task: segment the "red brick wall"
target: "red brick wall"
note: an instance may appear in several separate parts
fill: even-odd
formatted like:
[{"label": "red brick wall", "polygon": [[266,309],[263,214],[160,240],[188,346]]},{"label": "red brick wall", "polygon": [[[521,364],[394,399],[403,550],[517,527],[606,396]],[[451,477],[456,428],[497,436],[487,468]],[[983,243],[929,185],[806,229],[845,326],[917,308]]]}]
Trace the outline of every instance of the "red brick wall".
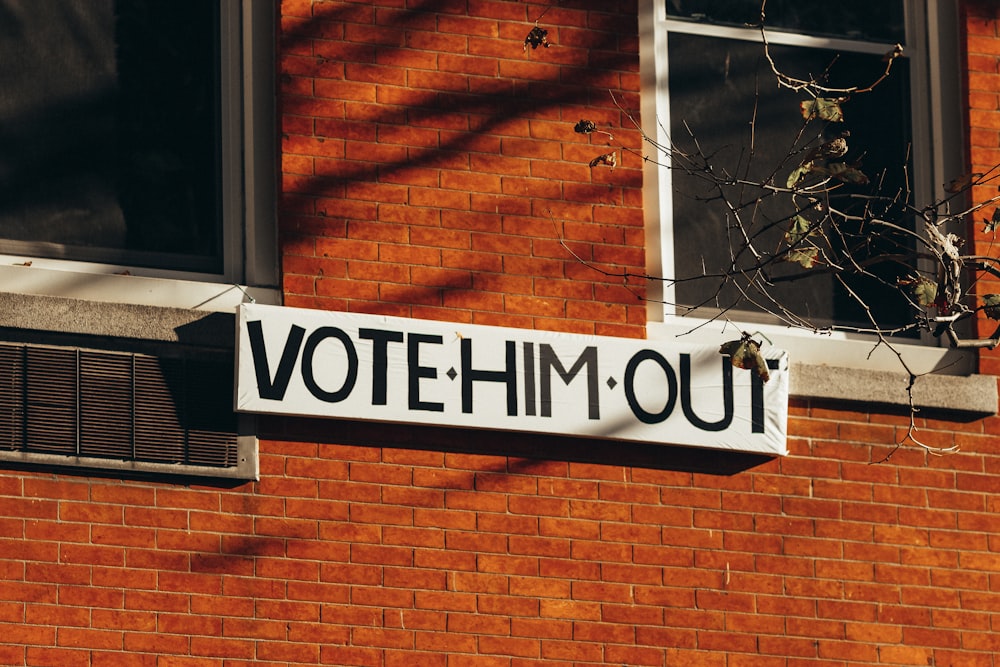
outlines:
[{"label": "red brick wall", "polygon": [[[458,2],[448,0],[413,3],[405,10],[399,2],[284,2],[282,19],[283,265],[287,305],[613,335],[642,336],[645,313],[642,282],[602,274],[642,273],[645,264],[641,199],[641,139],[627,115],[638,108],[638,42],[635,0],[588,3]],[[538,17],[554,48],[525,49],[524,40]],[[589,160],[622,146],[638,151],[626,156],[619,148],[617,168],[589,168]],[[574,133],[575,123],[588,118],[615,137]]]},{"label": "red brick wall", "polygon": [[[1000,648],[1000,419],[965,422],[921,414],[918,425],[927,444],[962,446],[959,454],[937,458],[914,446],[892,447],[905,433],[908,415],[855,412],[843,406],[793,400],[789,457],[781,459],[546,437],[273,418],[263,421],[260,482],[229,488],[42,472],[0,471],[0,665],[210,667],[313,665],[464,666],[674,665],[819,667],[875,665],[996,666]],[[612,127],[617,142],[638,147],[638,139],[606,92],[611,87],[630,108],[638,91],[634,3],[461,1],[284,2],[282,6],[283,248],[287,304],[621,335],[642,335],[643,310],[632,292],[567,255],[558,239],[607,270],[642,271],[639,158],[626,154],[615,171],[583,166],[607,147],[571,130],[581,117]],[[972,108],[996,113],[997,16],[970,5],[967,14]],[[998,143],[987,112],[971,132],[972,162],[985,162]],[[525,52],[521,42],[541,12],[554,47]]]},{"label": "red brick wall", "polygon": [[[697,454],[666,448],[637,455],[632,449],[531,437],[512,444],[508,435],[318,423],[268,425],[294,439],[262,442],[262,480],[233,490],[45,474],[0,474],[0,648],[0,665],[177,665],[209,667],[248,665],[665,665],[993,665],[1000,648],[1000,536],[997,531],[997,421],[972,425],[930,421],[929,434],[962,443],[962,454],[932,458],[911,447],[897,450],[886,464],[871,465],[892,450],[871,440],[891,441],[894,418],[796,404],[790,456],[724,475],[657,469],[689,465],[722,470],[741,457]],[[484,451],[515,450],[523,455],[462,453],[473,442]]]},{"label": "red brick wall", "polygon": [[[1000,67],[1000,8],[989,2],[971,1],[963,5],[966,29],[965,54],[967,64],[966,85],[968,100],[967,118],[970,164],[969,173],[982,173],[997,178],[996,165],[1000,164]],[[996,255],[996,239],[994,234],[985,232],[984,221],[992,218],[995,207],[991,206],[978,213],[970,222],[977,251],[982,254]],[[981,354],[980,365],[982,372],[1000,375],[1000,356],[988,351]],[[987,274],[973,288],[978,295],[1000,293],[1000,280]],[[975,202],[984,202],[997,196],[996,179],[974,190]],[[998,323],[981,316],[978,329],[980,336],[992,337]]]}]

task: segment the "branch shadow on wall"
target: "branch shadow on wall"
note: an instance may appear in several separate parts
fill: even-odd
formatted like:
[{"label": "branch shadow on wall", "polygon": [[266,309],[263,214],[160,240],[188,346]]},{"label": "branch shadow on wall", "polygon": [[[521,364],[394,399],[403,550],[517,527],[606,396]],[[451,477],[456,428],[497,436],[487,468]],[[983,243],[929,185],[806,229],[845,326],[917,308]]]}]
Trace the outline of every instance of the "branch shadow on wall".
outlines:
[{"label": "branch shadow on wall", "polygon": [[678,446],[666,444],[625,442],[607,439],[574,437],[555,433],[531,433],[360,421],[332,419],[288,418],[266,416],[259,419],[259,437],[263,440],[285,440],[294,439],[322,444],[395,448],[504,457],[510,457],[504,467],[506,472],[519,472],[515,468],[529,468],[544,461],[560,461],[720,475],[733,475],[772,461],[773,457],[750,453]]},{"label": "branch shadow on wall", "polygon": [[[503,33],[527,34],[532,25],[526,20],[502,21],[496,49],[512,49],[508,62],[538,63],[542,68],[558,65],[558,80],[461,73],[454,63],[446,72],[428,71],[428,75],[440,74],[433,87],[359,82],[392,95],[405,90],[403,102],[350,99],[359,81],[346,81],[343,67],[372,68],[373,79],[382,63],[403,62],[407,53],[420,53],[420,48],[410,44],[411,34],[434,35],[426,28],[437,10],[448,16],[446,4],[430,0],[391,14],[387,21],[369,25],[361,23],[365,8],[341,5],[319,6],[326,13],[307,19],[286,21],[280,40],[283,58],[279,75],[285,118],[310,115],[327,101],[334,110],[329,118],[317,113],[312,135],[282,126],[283,140],[296,136],[307,140],[367,147],[364,158],[315,160],[313,174],[286,174],[282,197],[282,244],[286,250],[315,236],[352,239],[355,225],[383,222],[376,208],[381,202],[371,199],[372,218],[358,218],[337,209],[337,199],[347,199],[352,188],[377,194],[377,188],[406,182],[408,170],[448,168],[472,154],[488,161],[493,150],[497,160],[504,159],[497,148],[485,147],[484,136],[499,143],[501,135],[517,140],[516,133],[503,132],[504,123],[552,119],[575,108],[593,108],[598,115],[622,116],[612,103],[608,84],[611,79],[634,72],[639,60],[615,28],[601,31],[602,41],[586,45],[588,62],[565,63],[551,57],[560,47],[523,52],[522,45]],[[473,293],[473,270],[432,266],[422,285],[387,278],[378,288],[391,290],[391,297],[364,298],[346,285],[323,297],[343,300],[349,308],[410,315],[409,306],[451,307],[465,293]],[[539,221],[537,238],[556,241],[553,226],[540,210],[551,206],[588,204],[566,194],[560,186],[558,193],[538,191],[519,198],[532,200],[529,217]],[[344,98],[322,97],[299,93],[298,82],[324,79],[335,96],[338,84],[345,87]],[[391,137],[410,131],[438,131],[438,142],[427,145],[406,145],[406,139],[397,144]],[[455,214],[495,215],[497,228],[504,215],[504,192],[496,192],[497,212],[456,209]],[[345,25],[355,28],[354,41],[324,38]],[[618,13],[615,6],[602,7],[610,23],[630,14],[626,2]],[[579,260],[565,252],[563,276],[570,279]],[[470,72],[475,72],[474,62],[490,59],[441,51],[456,62],[468,56]],[[608,146],[572,144],[593,150],[595,155]],[[345,105],[354,112],[338,115],[335,105]],[[574,141],[573,123],[567,122],[567,140]],[[428,249],[443,250],[444,246],[427,245]],[[549,27],[558,30],[557,17]],[[504,268],[488,272],[503,275]],[[329,52],[318,53],[319,44]],[[546,182],[532,174],[532,181]],[[442,195],[455,193],[442,188]]]}]

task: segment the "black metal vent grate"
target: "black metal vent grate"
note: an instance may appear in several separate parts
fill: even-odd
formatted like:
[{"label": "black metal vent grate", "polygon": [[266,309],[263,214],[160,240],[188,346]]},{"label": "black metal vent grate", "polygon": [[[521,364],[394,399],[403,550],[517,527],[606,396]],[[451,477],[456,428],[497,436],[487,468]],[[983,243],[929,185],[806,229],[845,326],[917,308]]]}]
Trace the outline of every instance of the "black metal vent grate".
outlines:
[{"label": "black metal vent grate", "polygon": [[237,418],[232,408],[233,371],[232,360],[180,358],[57,347],[0,343],[0,451],[22,452],[225,468],[238,465]]}]

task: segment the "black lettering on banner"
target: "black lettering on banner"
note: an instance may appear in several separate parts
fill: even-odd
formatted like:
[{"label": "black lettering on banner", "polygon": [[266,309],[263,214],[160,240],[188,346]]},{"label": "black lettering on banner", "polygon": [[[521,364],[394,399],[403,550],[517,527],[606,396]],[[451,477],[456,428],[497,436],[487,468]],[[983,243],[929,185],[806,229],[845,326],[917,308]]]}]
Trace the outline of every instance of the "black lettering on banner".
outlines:
[{"label": "black lettering on banner", "polygon": [[444,404],[439,402],[429,402],[421,401],[419,395],[419,379],[424,378],[433,379],[437,377],[437,368],[419,366],[419,347],[421,343],[442,344],[443,340],[442,336],[425,334],[410,333],[407,338],[408,386],[408,406],[410,410],[421,410],[435,412],[444,412]]},{"label": "black lettering on banner", "polygon": [[525,405],[525,414],[528,416],[536,416],[535,372],[534,344],[531,342],[523,342],[523,358]]},{"label": "black lettering on banner", "polygon": [[696,415],[691,404],[691,354],[681,353],[680,358],[680,373],[681,403],[683,412],[688,421],[694,426],[704,431],[716,432],[724,430],[731,425],[734,414],[733,367],[729,357],[721,356],[722,369],[724,416],[719,421],[713,422],[704,421]]},{"label": "black lettering on banner", "polygon": [[[751,373],[751,417],[752,433],[765,433],[765,428],[764,381],[755,373]],[[769,370],[777,370],[780,366],[779,360],[773,359],[767,359],[767,363]]]},{"label": "black lettering on banner", "polygon": [[[624,390],[628,404],[634,415],[642,422],[648,424],[656,424],[665,421],[671,414],[677,400],[677,380],[675,372],[665,358],[654,350],[644,349],[636,353],[626,365],[624,381]],[[651,413],[645,410],[639,403],[635,394],[634,380],[636,371],[640,363],[647,360],[653,361],[661,367],[664,372],[667,382],[667,400],[663,409],[657,413]]]},{"label": "black lettering on banner", "polygon": [[[358,359],[355,347],[349,336],[339,328],[333,327],[320,327],[311,334],[307,340],[303,350],[302,365],[302,375],[304,384],[313,396],[322,401],[332,403],[341,401],[349,396],[356,382],[358,369]],[[342,386],[336,391],[327,391],[320,387],[315,378],[314,357],[316,349],[323,341],[330,338],[336,338],[343,344],[348,366]]]},{"label": "black lettering on banner", "polygon": [[372,374],[372,405],[386,405],[387,401],[388,342],[402,343],[404,339],[403,332],[375,329],[359,328],[359,338],[373,341]]},{"label": "black lettering on banner", "polygon": [[273,381],[271,379],[265,344],[260,320],[247,321],[247,328],[254,365],[259,397],[263,399],[280,401],[284,398],[305,332],[305,328],[295,325],[291,326]]},{"label": "black lettering on banner", "polygon": [[472,346],[472,339],[464,337],[461,341],[461,377],[462,409],[463,413],[471,413],[473,409],[473,381],[504,382],[506,387],[507,416],[517,416],[517,395],[516,350],[514,341],[506,341],[505,345],[506,361],[506,370],[502,371],[480,370],[471,368]]},{"label": "black lettering on banner", "polygon": [[552,417],[551,371],[553,367],[567,386],[586,364],[587,370],[588,404],[588,418],[592,420],[600,420],[600,415],[597,368],[598,364],[597,347],[589,346],[583,351],[569,371],[567,372],[550,345],[542,343],[540,349],[541,417]]}]

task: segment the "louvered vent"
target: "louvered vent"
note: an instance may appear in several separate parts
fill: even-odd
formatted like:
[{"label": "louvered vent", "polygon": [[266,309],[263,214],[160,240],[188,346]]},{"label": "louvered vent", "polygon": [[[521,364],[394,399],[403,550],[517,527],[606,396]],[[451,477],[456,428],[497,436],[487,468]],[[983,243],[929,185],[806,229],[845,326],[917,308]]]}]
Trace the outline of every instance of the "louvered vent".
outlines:
[{"label": "louvered vent", "polygon": [[216,359],[160,357],[136,354],[17,344],[0,344],[0,451],[51,454],[78,457],[226,468],[238,466],[237,419],[232,409],[233,363]]}]

